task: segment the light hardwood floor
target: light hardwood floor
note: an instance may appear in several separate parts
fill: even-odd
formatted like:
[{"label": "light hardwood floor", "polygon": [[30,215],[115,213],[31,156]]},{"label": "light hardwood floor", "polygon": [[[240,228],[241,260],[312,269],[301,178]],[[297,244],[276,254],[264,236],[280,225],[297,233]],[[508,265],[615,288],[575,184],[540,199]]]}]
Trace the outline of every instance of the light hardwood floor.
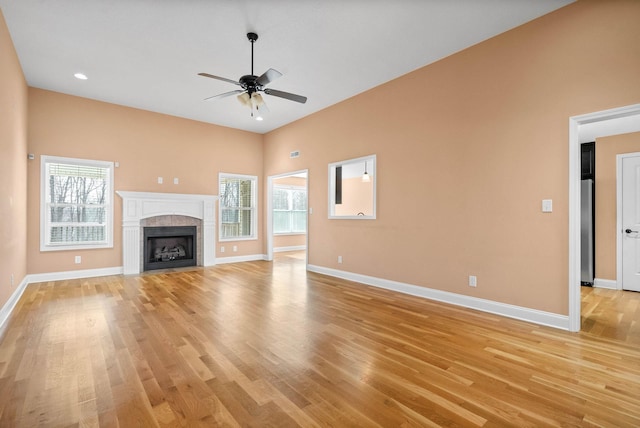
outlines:
[{"label": "light hardwood floor", "polygon": [[[393,427],[458,426],[513,427],[574,426],[640,427],[640,293],[621,294],[607,290],[583,289],[584,332],[571,333],[378,289],[304,271],[304,259],[297,254],[281,254],[276,263],[252,262],[136,276],[115,276],[29,285],[2,333],[0,345],[0,426],[101,426],[108,427],[253,426],[374,426]],[[614,306],[618,315],[608,315]]]}]

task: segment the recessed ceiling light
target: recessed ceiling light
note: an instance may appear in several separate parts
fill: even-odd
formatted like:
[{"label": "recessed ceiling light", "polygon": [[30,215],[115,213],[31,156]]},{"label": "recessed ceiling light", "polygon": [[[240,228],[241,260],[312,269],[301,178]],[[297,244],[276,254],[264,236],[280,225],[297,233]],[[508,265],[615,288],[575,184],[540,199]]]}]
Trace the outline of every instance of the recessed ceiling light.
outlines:
[{"label": "recessed ceiling light", "polygon": [[75,73],[74,76],[75,77],[78,79],[82,80],[86,80],[88,79],[86,75],[82,73]]}]

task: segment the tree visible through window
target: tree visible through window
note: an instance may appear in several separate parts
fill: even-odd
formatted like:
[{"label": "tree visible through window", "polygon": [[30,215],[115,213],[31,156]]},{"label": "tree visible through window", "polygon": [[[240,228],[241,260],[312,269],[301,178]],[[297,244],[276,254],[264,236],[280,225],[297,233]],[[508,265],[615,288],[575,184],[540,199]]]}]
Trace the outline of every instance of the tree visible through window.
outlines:
[{"label": "tree visible through window", "polygon": [[81,248],[91,248],[112,246],[112,193],[113,171],[111,162],[91,161],[43,156],[42,163],[42,227],[41,246],[42,250]]},{"label": "tree visible through window", "polygon": [[273,195],[273,229],[275,234],[283,234],[306,233],[306,217],[307,193],[305,188],[289,186],[288,187],[278,186],[274,186]]},{"label": "tree visible through window", "polygon": [[256,217],[256,189],[257,177],[220,173],[219,178],[220,231],[220,240],[251,239],[256,237],[255,231]]}]

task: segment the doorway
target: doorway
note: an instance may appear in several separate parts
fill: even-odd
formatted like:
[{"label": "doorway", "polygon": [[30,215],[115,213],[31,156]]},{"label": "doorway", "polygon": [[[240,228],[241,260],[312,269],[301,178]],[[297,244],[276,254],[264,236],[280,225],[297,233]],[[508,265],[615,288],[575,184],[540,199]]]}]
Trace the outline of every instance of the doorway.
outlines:
[{"label": "doorway", "polygon": [[580,234],[581,224],[580,218],[581,196],[580,192],[581,182],[581,143],[595,140],[595,138],[640,131],[640,104],[576,116],[569,118],[569,171],[570,177],[569,190],[569,312],[567,330],[576,332],[580,330],[581,312],[581,287],[580,283],[581,271],[580,252],[581,238]]},{"label": "doorway", "polygon": [[291,253],[296,258],[304,257],[305,267],[308,263],[307,251],[309,239],[308,228],[308,170],[300,170],[267,177],[267,260],[274,261],[274,253]]}]

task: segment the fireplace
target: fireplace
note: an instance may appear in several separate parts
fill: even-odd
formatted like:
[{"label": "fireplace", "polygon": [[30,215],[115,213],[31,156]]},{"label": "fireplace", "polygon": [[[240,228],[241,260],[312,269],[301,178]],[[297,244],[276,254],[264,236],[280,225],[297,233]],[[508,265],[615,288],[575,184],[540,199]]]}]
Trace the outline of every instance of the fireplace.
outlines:
[{"label": "fireplace", "polygon": [[[215,256],[216,229],[215,220],[215,202],[219,197],[212,195],[183,194],[122,191],[116,191],[123,201],[122,218],[123,236],[122,240],[123,258],[123,274],[137,274],[146,269],[145,264],[146,256],[144,231],[145,227],[171,227],[196,226],[196,237],[194,241],[193,259],[196,261],[191,265],[200,266],[214,266],[216,261]],[[173,251],[180,254],[180,247]]]},{"label": "fireplace", "polygon": [[166,226],[164,227],[144,227],[143,231],[144,255],[144,271],[150,270],[192,266],[197,266],[197,228],[194,226]]}]

